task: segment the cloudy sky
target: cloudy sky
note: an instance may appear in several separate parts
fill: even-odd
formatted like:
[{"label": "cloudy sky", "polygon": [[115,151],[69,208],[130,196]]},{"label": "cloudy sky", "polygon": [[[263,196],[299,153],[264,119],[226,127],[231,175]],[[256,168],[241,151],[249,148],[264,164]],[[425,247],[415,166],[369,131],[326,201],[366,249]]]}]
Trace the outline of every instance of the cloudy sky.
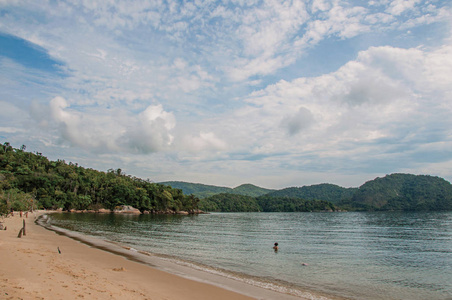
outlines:
[{"label": "cloudy sky", "polygon": [[348,187],[395,172],[436,175],[452,181],[452,3],[448,0],[350,0],[276,1],[254,0],[193,1],[111,0],[0,0],[0,143],[10,142],[13,147],[27,146],[27,151],[38,152],[52,160],[61,159],[101,171],[120,168],[127,174],[155,181],[177,180],[234,187],[246,182],[270,188],[308,185],[326,182]]}]

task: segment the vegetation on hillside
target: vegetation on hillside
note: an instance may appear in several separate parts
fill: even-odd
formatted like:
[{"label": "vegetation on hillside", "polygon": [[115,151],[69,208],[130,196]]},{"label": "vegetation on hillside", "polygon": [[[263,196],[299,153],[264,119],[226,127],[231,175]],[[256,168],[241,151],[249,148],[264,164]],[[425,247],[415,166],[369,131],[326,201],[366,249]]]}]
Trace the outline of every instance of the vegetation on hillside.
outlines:
[{"label": "vegetation on hillside", "polygon": [[444,179],[437,177],[425,175],[397,174],[392,174],[381,178],[377,178],[362,185],[350,199],[342,201],[340,205],[358,210],[384,210],[421,211],[444,210],[452,210],[452,185]]},{"label": "vegetation on hillside", "polygon": [[333,203],[323,200],[308,200],[299,198],[283,197],[279,197],[263,196],[257,198],[258,202],[260,206],[264,212],[304,212],[327,211],[333,211],[338,210]]},{"label": "vegetation on hillside", "polygon": [[299,187],[293,187],[287,188],[280,190],[267,194],[267,196],[272,197],[280,197],[299,198],[307,200],[314,200],[319,199],[331,202],[335,204],[341,201],[341,200],[350,199],[358,189],[356,188],[345,188],[337,185],[324,183],[315,185]]},{"label": "vegetation on hillside", "polygon": [[262,210],[257,201],[255,197],[226,193],[222,193],[209,197],[210,198],[201,199],[199,205],[200,209],[204,211],[215,212],[257,212]]},{"label": "vegetation on hillside", "polygon": [[[244,211],[314,211],[337,210],[362,211],[386,211],[390,210],[405,211],[419,211],[452,210],[452,185],[444,179],[438,177],[423,175],[399,174],[393,174],[369,181],[358,188],[345,188],[331,184],[321,184],[308,186],[287,188],[269,193],[258,197],[235,197],[233,201]],[[209,211],[238,211],[229,205],[225,205],[225,194],[212,196],[200,202],[200,208]],[[232,198],[232,194],[228,194]]]},{"label": "vegetation on hillside", "polygon": [[[75,163],[67,163],[63,160],[50,161],[39,153],[25,152],[26,146],[15,149],[5,142],[0,148],[0,214],[4,214],[11,210],[24,210],[40,208],[53,209],[62,208],[66,210],[96,210],[104,208],[113,210],[119,206],[128,205],[138,208],[142,212],[172,212],[183,211],[194,212],[198,210],[231,212],[274,211],[319,211],[352,210],[364,211],[375,210],[421,211],[438,210],[452,210],[452,185],[442,178],[424,175],[394,174],[368,181],[358,188],[345,188],[330,184],[324,184],[284,189],[277,191],[262,188],[249,184],[242,185],[234,189],[182,182],[167,182],[160,184],[134,177],[125,175],[121,169],[111,169],[105,172],[84,168]],[[207,197],[200,202],[199,195]]]},{"label": "vegetation on hillside", "polygon": [[232,189],[232,193],[235,194],[244,195],[254,197],[258,197],[269,193],[274,191],[276,190],[262,188],[251,184],[243,184],[239,186]]},{"label": "vegetation on hillside", "polygon": [[161,182],[161,184],[167,185],[176,188],[180,189],[186,194],[192,194],[202,199],[205,198],[222,193],[235,194],[247,196],[257,197],[269,193],[275,190],[262,188],[251,184],[243,184],[239,186],[234,188],[224,187],[215,186],[196,183],[191,183],[179,181],[168,181],[166,182]]},{"label": "vegetation on hillside", "polygon": [[121,205],[130,205],[142,211],[157,212],[178,211],[182,210],[192,212],[197,211],[199,199],[192,195],[184,195],[181,190],[126,175],[119,169],[110,169],[107,173],[81,167],[73,163],[67,163],[63,160],[50,161],[44,156],[25,151],[25,146],[15,149],[6,143],[0,146],[0,213],[4,214],[11,209],[18,210],[25,210],[38,208],[53,209],[62,208],[66,210],[74,209],[79,210],[107,208],[112,210]]},{"label": "vegetation on hillside", "polygon": [[336,210],[335,206],[330,202],[322,200],[308,200],[297,198],[264,196],[258,197],[245,196],[241,195],[222,193],[201,200],[199,204],[201,210],[213,212],[300,212],[323,211],[332,211]]},{"label": "vegetation on hillside", "polygon": [[159,183],[166,186],[170,186],[174,188],[181,189],[184,194],[190,195],[194,195],[201,199],[209,197],[217,194],[224,193],[231,193],[231,188],[226,187],[222,187],[197,183],[191,183],[179,181],[168,181],[166,182],[161,182]]}]

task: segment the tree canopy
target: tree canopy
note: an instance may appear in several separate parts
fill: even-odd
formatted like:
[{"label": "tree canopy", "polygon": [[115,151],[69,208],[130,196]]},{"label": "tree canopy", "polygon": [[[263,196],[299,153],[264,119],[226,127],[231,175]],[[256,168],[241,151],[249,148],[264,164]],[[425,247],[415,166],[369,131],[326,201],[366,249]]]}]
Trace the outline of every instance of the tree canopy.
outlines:
[{"label": "tree canopy", "polygon": [[291,187],[269,193],[267,196],[274,197],[282,197],[299,198],[307,200],[314,200],[319,199],[331,202],[336,204],[342,200],[346,199],[350,199],[358,189],[356,188],[347,188],[341,187],[337,185],[331,184],[324,183],[315,185],[299,187]]},{"label": "tree canopy", "polygon": [[445,180],[439,177],[424,175],[400,174],[396,173],[381,178],[377,178],[362,185],[350,199],[342,201],[340,205],[349,206],[358,210],[394,210],[415,211],[452,210],[452,185]]},{"label": "tree canopy", "polygon": [[[232,190],[228,193],[216,194],[200,201],[200,208],[209,211],[237,211],[238,207],[244,211],[314,211],[337,210],[362,211],[373,211],[377,210],[386,211],[390,210],[405,211],[419,211],[452,210],[452,185],[442,178],[426,175],[398,174],[393,174],[378,178],[367,182],[358,188],[346,188],[331,184],[322,184],[307,186],[286,188],[255,197],[237,197],[232,194]],[[232,207],[231,203],[235,203],[236,207]],[[225,199],[230,199],[230,204]]]},{"label": "tree canopy", "polygon": [[75,209],[80,210],[105,208],[112,210],[121,205],[129,205],[138,209],[142,212],[147,211],[151,212],[182,211],[194,212],[198,207],[199,199],[192,195],[184,195],[182,190],[127,175],[123,173],[121,169],[113,169],[103,172],[79,166],[75,163],[67,163],[63,160],[51,161],[39,153],[25,152],[25,145],[19,149],[15,149],[7,143],[0,145],[0,210],[3,214],[11,209],[18,210],[24,210],[35,208],[55,209],[62,208],[66,210]]},{"label": "tree canopy", "polygon": [[[25,152],[25,145],[18,149],[11,147],[9,143],[4,143],[0,148],[0,214],[4,214],[11,210],[25,210],[37,208],[54,209],[61,208],[67,210],[96,210],[103,208],[112,210],[123,205],[130,205],[144,212],[173,212],[182,211],[195,212],[199,210],[231,212],[284,211],[384,210],[420,211],[437,210],[452,210],[452,184],[441,178],[427,175],[393,174],[369,181],[358,188],[345,188],[331,184],[321,184],[309,186],[287,188],[278,191],[262,188],[249,184],[244,184],[234,189],[182,182],[167,182],[161,184],[124,174],[121,169],[111,169],[105,172],[82,167],[75,163],[67,163],[63,160],[50,161],[40,153]],[[205,198],[200,201],[198,197],[201,193]]]},{"label": "tree canopy", "polygon": [[333,211],[337,209],[332,203],[324,200],[307,200],[298,198],[263,196],[257,197],[246,196],[234,194],[222,193],[201,200],[199,205],[201,210],[217,212],[300,212],[323,211]]},{"label": "tree canopy", "polygon": [[275,191],[273,190],[260,187],[250,184],[243,184],[237,187],[233,188],[202,184],[198,183],[193,183],[178,181],[168,181],[166,182],[161,182],[161,184],[172,186],[174,188],[178,188],[182,190],[186,194],[192,194],[202,199],[207,198],[211,196],[223,193],[257,197]]}]

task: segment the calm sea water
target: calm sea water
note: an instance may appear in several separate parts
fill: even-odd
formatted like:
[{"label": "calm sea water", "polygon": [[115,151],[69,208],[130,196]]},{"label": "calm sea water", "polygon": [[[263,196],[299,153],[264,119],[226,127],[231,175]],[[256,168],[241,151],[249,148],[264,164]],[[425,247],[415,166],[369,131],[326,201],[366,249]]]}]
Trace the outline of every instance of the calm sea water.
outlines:
[{"label": "calm sea water", "polygon": [[[124,244],[140,250],[172,257],[183,262],[192,262],[199,267],[234,276],[252,283],[259,283],[271,288],[294,294],[299,290],[308,290],[334,296],[339,296],[354,299],[452,299],[452,212],[422,212],[416,213],[394,212],[372,212],[350,213],[217,213],[194,216],[185,216],[90,214],[54,214],[51,218],[54,225]],[[279,243],[280,249],[276,254],[272,248],[275,242]]]}]

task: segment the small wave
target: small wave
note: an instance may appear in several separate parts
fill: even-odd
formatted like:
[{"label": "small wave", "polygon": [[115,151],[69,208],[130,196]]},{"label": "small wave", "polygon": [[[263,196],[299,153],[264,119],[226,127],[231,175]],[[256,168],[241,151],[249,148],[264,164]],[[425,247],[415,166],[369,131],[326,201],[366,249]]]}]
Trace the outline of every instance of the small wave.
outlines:
[{"label": "small wave", "polygon": [[149,256],[155,256],[160,259],[164,260],[193,269],[215,275],[238,281],[254,286],[281,293],[312,300],[327,300],[332,299],[327,297],[313,293],[301,290],[295,287],[291,287],[289,283],[281,282],[279,283],[259,277],[255,277],[238,272],[234,272],[215,267],[209,266],[175,257],[167,255],[151,253],[144,251],[138,251],[138,253]]},{"label": "small wave", "polygon": [[[326,300],[333,299],[316,292],[311,292],[287,282],[270,278],[269,279],[245,274],[241,273],[222,269],[183,259],[179,257],[163,254],[153,253],[133,248],[120,242],[100,238],[61,228],[51,224],[51,217],[44,215],[36,221],[42,226],[48,229],[64,234],[69,237],[83,242],[91,246],[120,255],[124,256],[132,260],[154,266],[143,257],[140,260],[139,255],[156,257],[161,260],[193,269],[225,278],[245,283],[249,285],[284,294],[311,300]],[[114,245],[126,251],[117,251],[107,246],[99,246],[96,240],[105,242],[105,243]],[[134,253],[128,254],[127,250]],[[172,272],[169,268],[168,272]]]}]

